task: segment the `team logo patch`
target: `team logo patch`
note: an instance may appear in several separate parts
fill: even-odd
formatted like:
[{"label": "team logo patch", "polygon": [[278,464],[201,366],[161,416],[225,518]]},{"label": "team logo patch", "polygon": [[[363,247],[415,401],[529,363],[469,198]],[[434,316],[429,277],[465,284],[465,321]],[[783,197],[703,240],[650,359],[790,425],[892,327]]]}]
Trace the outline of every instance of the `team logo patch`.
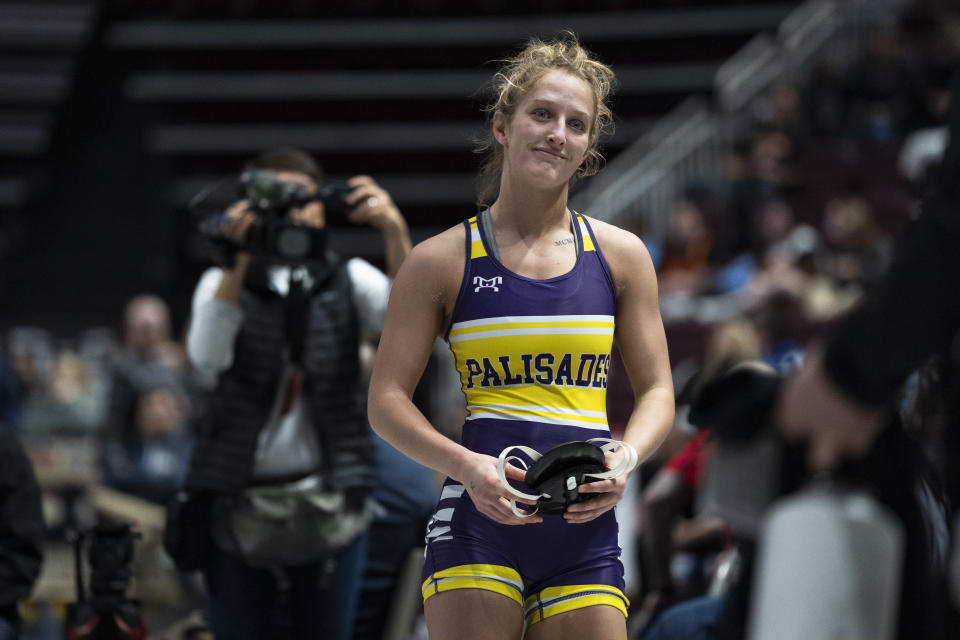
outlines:
[{"label": "team logo patch", "polygon": [[473,280],[473,284],[476,285],[474,291],[478,292],[482,289],[491,289],[495,292],[499,292],[499,285],[502,285],[502,277],[498,276],[488,279],[476,275]]}]

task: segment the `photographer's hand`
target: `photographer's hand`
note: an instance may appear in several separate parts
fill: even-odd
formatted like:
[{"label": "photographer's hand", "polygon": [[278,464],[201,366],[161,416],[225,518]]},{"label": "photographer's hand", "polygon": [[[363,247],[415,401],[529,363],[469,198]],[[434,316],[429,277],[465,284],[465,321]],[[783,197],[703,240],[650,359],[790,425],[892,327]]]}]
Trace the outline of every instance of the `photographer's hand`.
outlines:
[{"label": "photographer's hand", "polygon": [[[228,269],[224,269],[222,278],[214,295],[215,299],[234,303],[238,302],[250,260],[250,252],[242,251],[236,251],[234,265]],[[243,245],[249,228],[256,218],[255,214],[250,210],[248,201],[242,200],[230,206],[226,212],[221,232],[236,245]]]},{"label": "photographer's hand", "polygon": [[347,217],[350,222],[357,224],[367,224],[377,228],[384,234],[385,248],[385,262],[387,274],[390,278],[394,277],[399,269],[400,265],[409,253],[412,247],[408,226],[404,218],[387,191],[380,187],[370,176],[360,175],[349,179],[347,184],[354,189],[347,198],[347,202],[351,207]]},{"label": "photographer's hand", "polygon": [[231,205],[226,211],[221,227],[221,232],[233,243],[241,247],[245,242],[247,233],[251,225],[255,221],[256,216],[250,208],[248,200],[241,200]]}]

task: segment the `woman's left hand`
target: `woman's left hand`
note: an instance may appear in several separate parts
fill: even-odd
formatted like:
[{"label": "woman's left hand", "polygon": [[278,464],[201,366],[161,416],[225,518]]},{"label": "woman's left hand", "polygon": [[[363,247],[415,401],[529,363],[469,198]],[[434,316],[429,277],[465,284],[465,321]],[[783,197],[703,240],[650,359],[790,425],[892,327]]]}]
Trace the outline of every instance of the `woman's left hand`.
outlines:
[{"label": "woman's left hand", "polygon": [[[615,478],[582,484],[579,488],[579,493],[598,494],[589,499],[569,506],[563,514],[564,519],[569,523],[584,523],[595,519],[616,506],[623,496],[631,474],[625,474]],[[608,468],[615,468],[626,451],[621,447],[615,452],[605,452],[605,462]]]}]

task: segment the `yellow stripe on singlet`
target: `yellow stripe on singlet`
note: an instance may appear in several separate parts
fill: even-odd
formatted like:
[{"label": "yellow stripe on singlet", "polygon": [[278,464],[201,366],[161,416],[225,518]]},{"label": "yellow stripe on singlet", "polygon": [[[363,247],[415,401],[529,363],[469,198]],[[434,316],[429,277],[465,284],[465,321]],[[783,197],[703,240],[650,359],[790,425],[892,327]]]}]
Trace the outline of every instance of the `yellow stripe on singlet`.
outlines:
[{"label": "yellow stripe on singlet", "polygon": [[560,333],[605,336],[613,336],[615,325],[615,317],[607,315],[558,315],[554,316],[518,316],[496,317],[453,323],[450,333],[450,342],[459,342],[465,340],[479,338],[496,338],[508,336],[555,335]]},{"label": "yellow stripe on singlet", "polygon": [[578,333],[603,336],[612,336],[615,325],[613,316],[599,315],[569,315],[565,316],[508,316],[496,318],[486,318],[464,322],[455,322],[450,329],[450,343],[473,338],[485,338],[518,335],[555,335],[559,333]]},{"label": "yellow stripe on singlet", "polygon": [[476,216],[469,219],[470,238],[471,248],[471,253],[470,258],[473,259],[488,256],[479,233],[478,226],[478,221]]},{"label": "yellow stripe on singlet", "polygon": [[452,567],[432,574],[423,582],[421,590],[424,601],[437,593],[457,589],[477,588],[502,594],[514,600],[522,606],[523,579],[518,572],[505,566],[484,564],[471,564]]},{"label": "yellow stripe on singlet", "polygon": [[497,417],[522,419],[543,418],[543,422],[581,426],[598,429],[607,429],[606,397],[602,389],[561,387],[532,384],[513,387],[476,387],[463,390],[467,397],[468,419],[482,417]]},{"label": "yellow stripe on singlet", "polygon": [[593,238],[581,214],[574,212],[577,222],[579,225],[583,242],[583,249],[585,252],[590,251],[595,251],[596,249],[593,240]]},{"label": "yellow stripe on singlet", "polygon": [[528,626],[557,614],[597,605],[609,605],[619,610],[626,618],[628,611],[629,601],[620,589],[607,585],[596,584],[594,585],[579,585],[555,587],[549,587],[528,597],[525,602],[526,621]]}]

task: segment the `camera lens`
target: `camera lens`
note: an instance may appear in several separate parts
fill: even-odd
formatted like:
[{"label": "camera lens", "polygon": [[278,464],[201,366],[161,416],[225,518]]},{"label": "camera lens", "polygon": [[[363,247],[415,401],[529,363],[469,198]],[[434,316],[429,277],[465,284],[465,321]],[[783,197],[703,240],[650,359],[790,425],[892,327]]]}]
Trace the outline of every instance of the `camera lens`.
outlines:
[{"label": "camera lens", "polygon": [[283,227],[278,231],[275,242],[275,247],[278,253],[285,258],[301,259],[307,257],[310,251],[311,243],[310,233],[305,229],[294,227]]}]

